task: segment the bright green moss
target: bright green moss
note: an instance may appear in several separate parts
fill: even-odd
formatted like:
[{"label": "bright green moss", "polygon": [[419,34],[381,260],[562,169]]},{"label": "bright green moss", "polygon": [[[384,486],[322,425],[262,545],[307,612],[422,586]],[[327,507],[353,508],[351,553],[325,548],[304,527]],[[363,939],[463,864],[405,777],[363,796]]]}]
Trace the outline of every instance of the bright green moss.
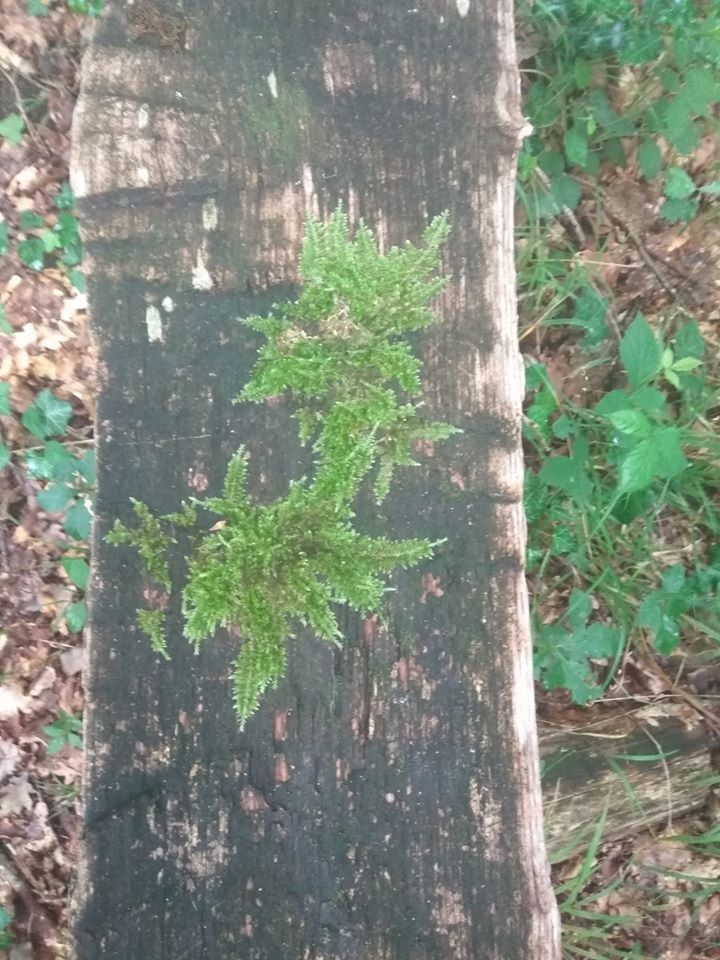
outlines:
[{"label": "bright green moss", "polygon": [[[435,544],[425,539],[392,540],[365,535],[354,528],[352,504],[366,481],[372,482],[378,503],[387,495],[396,466],[414,465],[413,450],[418,439],[443,440],[457,431],[453,426],[424,419],[419,401],[421,363],[413,354],[404,334],[429,325],[435,318],[428,305],[446,283],[435,275],[448,227],[445,217],[436,218],[426,230],[422,249],[409,245],[381,256],[369,230],[361,225],[352,238],[345,215],[339,209],[327,224],[308,222],[301,260],[303,290],[295,303],[276,305],[271,315],[242,321],[267,337],[250,379],[236,401],[260,402],[283,393],[295,402],[301,438],[315,452],[313,475],[292,483],[286,496],[262,507],[253,503],[246,492],[246,462],[243,447],[230,460],[222,495],[194,501],[225,521],[202,535],[190,557],[182,597],[186,636],[197,647],[220,627],[236,626],[243,640],[235,665],[234,703],[241,726],[256,709],[263,691],[276,686],[286,669],[287,645],[295,625],[307,626],[330,644],[342,640],[332,605],[340,603],[366,614],[379,612],[388,573],[431,556]],[[174,543],[173,527],[195,524],[194,506],[184,505],[181,513],[155,517],[144,504],[134,503],[140,526],[131,530],[118,521],[109,537],[112,543],[129,543],[137,547],[149,575],[170,590],[166,550]],[[139,624],[149,634],[154,649],[164,654],[163,617],[158,611],[140,611]]]}]

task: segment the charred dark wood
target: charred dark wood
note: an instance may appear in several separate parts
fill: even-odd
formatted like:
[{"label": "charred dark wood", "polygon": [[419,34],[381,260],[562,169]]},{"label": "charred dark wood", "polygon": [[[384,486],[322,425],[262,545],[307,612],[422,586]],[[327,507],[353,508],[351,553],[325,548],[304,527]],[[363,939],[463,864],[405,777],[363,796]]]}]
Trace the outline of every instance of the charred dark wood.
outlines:
[{"label": "charred dark wood", "polygon": [[[522,133],[510,0],[275,0],[150,3],[107,7],[86,60],[75,129],[74,189],[79,196],[87,251],[90,303],[104,379],[98,414],[98,489],[92,588],[86,790],[86,845],[76,927],[79,960],[527,960],[557,958],[557,923],[543,842],[525,583],[520,434],[523,381],[515,328],[512,213],[515,160]],[[293,294],[305,213],[326,217],[341,199],[352,220],[362,216],[384,245],[418,239],[430,216],[448,209],[453,229],[446,256],[451,282],[439,306],[443,322],[418,344],[426,360],[425,400],[430,412],[466,431],[436,454],[428,445],[383,514],[360,510],[366,529],[448,539],[432,563],[395,577],[384,626],[347,617],[341,654],[305,637],[296,642],[287,679],[240,735],[232,710],[228,676],[238,638],[220,637],[195,658],[182,638],[179,610],[170,609],[172,663],[158,662],[133,624],[148,588],[133,557],[102,540],[116,516],[127,518],[131,495],[164,513],[195,492],[218,490],[228,458],[242,441],[248,447],[255,494],[273,497],[302,466],[286,409],[231,406],[255,358],[257,344],[235,320]],[[176,576],[184,565],[182,545],[172,563]]]}]

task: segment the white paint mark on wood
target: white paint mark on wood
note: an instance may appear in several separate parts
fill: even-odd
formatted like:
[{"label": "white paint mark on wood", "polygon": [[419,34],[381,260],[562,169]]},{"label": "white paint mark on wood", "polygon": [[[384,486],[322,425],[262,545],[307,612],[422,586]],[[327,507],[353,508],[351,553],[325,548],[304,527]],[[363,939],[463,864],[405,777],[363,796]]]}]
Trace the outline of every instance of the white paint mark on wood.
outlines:
[{"label": "white paint mark on wood", "polygon": [[146,128],[149,122],[149,118],[150,116],[148,106],[147,104],[142,104],[137,113],[137,124],[139,129],[143,129]]},{"label": "white paint mark on wood", "polygon": [[161,304],[166,313],[172,313],[175,307],[174,302],[171,297],[167,296],[163,298],[163,299]]},{"label": "white paint mark on wood", "polygon": [[270,90],[271,95],[276,99],[278,98],[278,91],[277,78],[274,70],[271,70],[266,79]]},{"label": "white paint mark on wood", "polygon": [[218,223],[218,210],[216,202],[214,198],[209,198],[204,202],[202,209],[202,225],[204,230],[209,232],[217,229]]},{"label": "white paint mark on wood", "polygon": [[461,17],[467,16],[470,6],[470,0],[456,0],[457,9]]},{"label": "white paint mark on wood", "polygon": [[148,168],[143,166],[137,168],[136,173],[138,183],[144,186],[149,184],[150,177]]},{"label": "white paint mark on wood", "polygon": [[213,280],[205,264],[203,252],[199,250],[197,254],[196,265],[192,271],[192,285],[194,289],[204,291],[212,289],[213,285]]},{"label": "white paint mark on wood", "polygon": [[151,342],[163,342],[163,337],[162,319],[160,312],[157,307],[153,305],[148,305],[145,316],[148,340]]},{"label": "white paint mark on wood", "polygon": [[319,217],[319,209],[312,171],[310,164],[304,164],[303,169],[302,181],[306,211],[311,212],[313,216]]}]

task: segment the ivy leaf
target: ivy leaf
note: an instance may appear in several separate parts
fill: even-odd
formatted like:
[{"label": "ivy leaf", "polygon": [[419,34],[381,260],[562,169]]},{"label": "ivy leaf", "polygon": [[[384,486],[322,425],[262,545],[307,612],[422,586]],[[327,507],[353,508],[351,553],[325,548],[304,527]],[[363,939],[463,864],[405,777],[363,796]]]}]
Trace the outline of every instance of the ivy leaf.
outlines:
[{"label": "ivy leaf", "polygon": [[77,601],[68,605],[65,612],[65,619],[69,630],[74,633],[81,631],[85,625],[87,620],[87,609],[85,601]]},{"label": "ivy leaf", "polygon": [[84,559],[77,557],[63,557],[61,563],[73,585],[79,589],[85,591],[89,575],[89,568],[87,563]]},{"label": "ivy leaf", "polygon": [[54,202],[56,209],[61,210],[71,210],[75,203],[75,199],[69,184],[70,183],[64,181],[55,197]]},{"label": "ivy leaf", "polygon": [[32,269],[39,271],[43,269],[45,263],[44,259],[45,249],[42,240],[38,237],[31,237],[18,243],[18,255],[23,262]]},{"label": "ivy leaf", "polygon": [[53,439],[45,443],[42,451],[29,450],[26,454],[25,462],[30,477],[59,481],[69,481],[78,471],[81,462],[61,443]]},{"label": "ivy leaf", "polygon": [[63,530],[76,540],[86,540],[90,537],[92,515],[83,500],[77,500],[67,511],[63,524]]},{"label": "ivy leaf", "polygon": [[72,407],[70,403],[55,396],[48,390],[44,388],[36,397],[32,405],[26,410],[21,419],[23,426],[32,434],[42,439],[63,433],[72,415]]},{"label": "ivy leaf", "polygon": [[44,510],[50,513],[56,513],[60,512],[64,509],[68,502],[74,495],[74,491],[71,487],[64,483],[52,483],[48,487],[37,494],[37,500],[40,507]]},{"label": "ivy leaf", "polygon": [[626,331],[620,345],[620,358],[632,388],[636,388],[648,383],[661,369],[662,347],[650,326],[642,315],[638,314]]},{"label": "ivy leaf", "polygon": [[25,210],[20,212],[19,217],[19,222],[20,228],[24,231],[28,231],[45,225],[45,218],[37,214],[31,210]]},{"label": "ivy leaf", "polygon": [[21,143],[25,128],[25,122],[21,115],[16,113],[12,113],[0,120],[0,136],[12,144],[17,145]]}]

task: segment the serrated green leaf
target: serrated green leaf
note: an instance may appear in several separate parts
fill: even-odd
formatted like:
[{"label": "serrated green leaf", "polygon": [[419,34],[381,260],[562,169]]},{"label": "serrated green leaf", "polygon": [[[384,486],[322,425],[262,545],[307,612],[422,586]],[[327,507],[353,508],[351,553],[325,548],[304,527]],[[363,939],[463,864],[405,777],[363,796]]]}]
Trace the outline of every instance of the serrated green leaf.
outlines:
[{"label": "serrated green leaf", "polygon": [[568,603],[568,607],[567,620],[571,627],[576,631],[583,627],[586,623],[592,611],[592,600],[589,593],[577,589],[572,591]]},{"label": "serrated green leaf", "polygon": [[630,397],[626,392],[619,390],[612,390],[602,396],[595,406],[595,412],[602,416],[607,417],[618,411],[629,410],[632,408]]},{"label": "serrated green leaf", "polygon": [[691,357],[684,357],[677,360],[672,364],[672,369],[676,372],[689,372],[702,365],[702,361],[695,357]]},{"label": "serrated green leaf", "polygon": [[663,591],[671,594],[681,592],[686,587],[686,572],[682,563],[678,563],[664,570],[661,577]]},{"label": "serrated green leaf", "polygon": [[675,166],[668,169],[666,177],[666,181],[663,192],[666,197],[673,200],[684,200],[692,196],[697,190],[697,186],[690,176],[680,167]]},{"label": "serrated green leaf", "polygon": [[65,612],[65,618],[68,628],[72,633],[76,633],[82,630],[86,623],[87,619],[87,608],[84,601],[77,601],[68,605]]},{"label": "serrated green leaf", "polygon": [[645,384],[653,378],[660,370],[661,365],[662,347],[650,326],[642,315],[638,314],[626,331],[620,345],[620,357],[631,387],[636,388]]},{"label": "serrated green leaf", "polygon": [[646,413],[656,413],[661,411],[666,406],[667,400],[664,393],[656,388],[644,386],[633,391],[630,396],[631,404]]},{"label": "serrated green leaf", "polygon": [[588,159],[589,147],[587,136],[583,129],[577,126],[566,130],[563,139],[564,150],[569,164],[585,167]]},{"label": "serrated green leaf", "polygon": [[655,446],[657,460],[656,475],[666,479],[670,479],[676,476],[686,469],[689,463],[682,449],[682,435],[678,427],[663,427],[655,430],[652,439]]},{"label": "serrated green leaf", "polygon": [[577,205],[581,196],[581,189],[578,183],[570,177],[564,175],[554,178],[551,182],[551,193],[553,198],[560,208],[566,208],[573,210]]},{"label": "serrated green leaf", "polygon": [[619,410],[608,415],[608,418],[616,429],[623,433],[630,435],[646,436],[651,432],[652,426],[648,419],[638,410],[629,409],[625,410]]},{"label": "serrated green leaf", "polygon": [[563,491],[579,504],[584,504],[588,502],[592,489],[592,482],[582,465],[575,460],[565,456],[555,456],[546,460],[540,471],[539,476],[542,481]]},{"label": "serrated green leaf", "polygon": [[643,490],[649,487],[656,475],[657,465],[657,457],[655,448],[652,440],[645,439],[632,448],[623,458],[620,465],[620,482],[619,491],[626,494]]},{"label": "serrated green leaf", "polygon": [[0,137],[5,139],[12,144],[17,145],[21,143],[23,135],[25,131],[25,122],[21,115],[16,113],[12,113],[0,120]]},{"label": "serrated green leaf", "polygon": [[660,216],[669,223],[685,223],[696,218],[700,205],[697,200],[691,199],[689,200],[666,200],[660,208]]},{"label": "serrated green leaf", "polygon": [[38,394],[30,408],[26,410],[21,419],[22,425],[34,435],[42,439],[53,436],[62,434],[67,426],[72,415],[72,407],[70,403],[55,396],[49,390],[45,389]]},{"label": "serrated green leaf", "polygon": [[79,589],[84,591],[86,589],[89,576],[89,567],[87,563],[83,558],[75,557],[64,557],[61,562],[62,567],[64,568],[71,582]]},{"label": "serrated green leaf", "polygon": [[26,12],[32,16],[47,16],[49,13],[49,6],[40,0],[26,0]]},{"label": "serrated green leaf", "polygon": [[566,439],[575,432],[575,426],[569,417],[565,414],[563,414],[554,421],[552,425],[552,434],[557,438],[562,440]]},{"label": "serrated green leaf", "polygon": [[705,344],[696,319],[693,319],[682,325],[678,331],[675,338],[675,350],[676,356],[683,358],[688,356],[698,358],[703,358],[705,351]]},{"label": "serrated green leaf", "polygon": [[706,184],[699,188],[701,193],[712,196],[720,195],[720,181],[715,181],[710,183]]},{"label": "serrated green leaf", "polygon": [[651,180],[659,173],[662,166],[662,157],[660,149],[655,142],[651,140],[647,140],[638,147],[637,154],[638,161],[642,174],[647,180]]},{"label": "serrated green leaf", "polygon": [[691,110],[698,114],[705,114],[709,106],[720,100],[720,85],[713,70],[706,66],[695,66],[684,72],[683,79],[685,90],[685,98]]}]

